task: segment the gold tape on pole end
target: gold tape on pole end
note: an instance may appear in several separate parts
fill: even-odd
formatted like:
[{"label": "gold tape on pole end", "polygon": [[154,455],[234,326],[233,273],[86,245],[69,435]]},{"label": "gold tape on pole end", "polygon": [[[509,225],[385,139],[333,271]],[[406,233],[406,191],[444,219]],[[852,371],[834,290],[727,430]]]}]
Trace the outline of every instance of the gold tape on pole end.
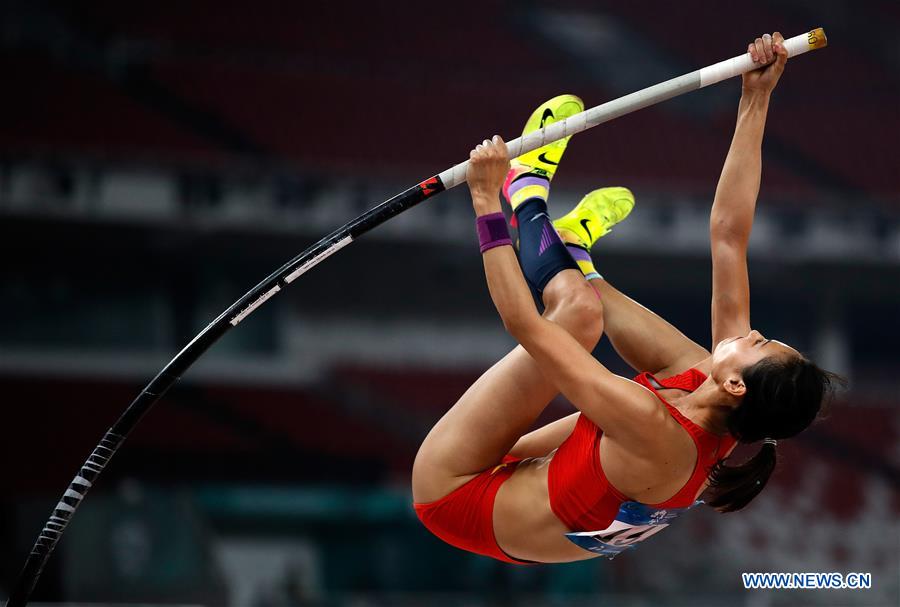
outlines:
[{"label": "gold tape on pole end", "polygon": [[807,33],[807,43],[810,51],[827,46],[827,38],[823,28],[819,27]]}]

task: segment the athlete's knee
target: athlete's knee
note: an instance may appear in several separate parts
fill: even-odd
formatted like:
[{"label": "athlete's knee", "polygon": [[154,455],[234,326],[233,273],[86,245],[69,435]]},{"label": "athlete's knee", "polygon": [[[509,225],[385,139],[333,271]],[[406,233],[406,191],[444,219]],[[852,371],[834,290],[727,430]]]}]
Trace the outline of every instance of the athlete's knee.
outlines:
[{"label": "athlete's knee", "polygon": [[428,503],[440,499],[457,486],[458,475],[454,471],[454,464],[449,457],[448,446],[444,441],[429,435],[420,447],[414,461],[411,476],[411,489],[414,503]]},{"label": "athlete's knee", "polygon": [[572,320],[580,332],[587,337],[592,335],[594,340],[599,339],[604,327],[603,304],[596,290],[586,281],[582,281],[578,287],[571,293],[571,300],[568,304],[568,314],[572,315]]},{"label": "athlete's knee", "polygon": [[434,490],[433,483],[436,469],[439,468],[437,460],[435,456],[435,451],[427,440],[419,449],[415,458],[412,469],[411,478],[411,488],[414,501],[418,503],[424,503],[429,501],[433,501]]},{"label": "athlete's knee", "polygon": [[564,326],[569,332],[583,343],[590,343],[591,348],[601,336],[604,324],[603,313],[603,305],[598,293],[591,284],[581,278],[566,285],[566,289],[554,293],[552,299],[546,300],[548,317]]}]

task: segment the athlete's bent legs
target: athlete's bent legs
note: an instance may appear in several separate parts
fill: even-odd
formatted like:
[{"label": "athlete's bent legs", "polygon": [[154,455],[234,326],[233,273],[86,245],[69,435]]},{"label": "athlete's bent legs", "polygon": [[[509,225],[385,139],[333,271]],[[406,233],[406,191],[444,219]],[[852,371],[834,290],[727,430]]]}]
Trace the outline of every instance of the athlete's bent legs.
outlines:
[{"label": "athlete's bent legs", "polygon": [[709,356],[709,352],[689,339],[665,320],[626,296],[606,282],[597,271],[590,252],[594,245],[630,214],[635,205],[634,194],[627,188],[619,186],[597,188],[586,194],[571,211],[552,222],[582,272],[601,294],[604,303],[605,331],[615,349],[623,359],[639,372],[647,371],[664,376],[680,372]]},{"label": "athlete's bent legs", "polygon": [[[517,441],[529,428],[559,391],[543,376],[537,364],[521,346],[517,347],[482,375],[438,422],[426,437],[417,454],[412,473],[413,500],[417,503],[427,503],[440,499],[486,469],[499,463]],[[545,316],[564,327],[589,351],[594,348],[603,331],[603,307],[595,291],[577,270],[567,269],[556,274],[544,288]]]},{"label": "athlete's bent legs", "polygon": [[[648,309],[619,291],[602,278],[594,278],[589,281],[603,297],[604,332],[622,358],[638,371],[648,371],[662,378],[681,373],[709,356],[709,352],[688,338],[676,328]],[[509,452],[517,457],[533,457],[545,455],[560,445],[572,430],[577,414],[573,414],[539,428],[523,436]]]},{"label": "athlete's bent legs", "polygon": [[632,367],[639,372],[647,371],[665,377],[682,372],[710,355],[709,351],[691,340],[675,327],[652,311],[622,293],[602,278],[595,278],[589,282],[601,293],[604,313],[604,331],[617,353]]}]

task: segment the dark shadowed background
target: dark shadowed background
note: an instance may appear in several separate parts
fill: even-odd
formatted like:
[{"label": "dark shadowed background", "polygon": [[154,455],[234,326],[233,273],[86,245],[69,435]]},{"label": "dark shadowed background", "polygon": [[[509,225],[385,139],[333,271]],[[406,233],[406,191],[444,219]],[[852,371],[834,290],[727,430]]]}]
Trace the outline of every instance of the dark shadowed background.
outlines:
[{"label": "dark shadowed background", "polygon": [[[751,250],[754,327],[795,346],[851,381],[826,420],[781,446],[780,469],[763,495],[741,514],[694,510],[650,542],[615,559],[521,569],[459,551],[436,540],[414,519],[408,477],[419,441],[479,373],[512,346],[487,296],[465,187],[448,192],[394,219],[304,276],[216,345],[138,427],[74,518],[34,595],[41,601],[195,603],[232,606],[367,605],[900,605],[900,166],[896,149],[900,136],[900,5],[891,1],[621,2],[280,2],[3,0],[0,7],[0,424],[5,465],[0,492],[0,597],[7,593],[53,505],[102,434],[152,375],[221,310],[287,259],[376,203],[465,158],[472,144],[496,132],[512,139],[537,103],[562,92],[578,93],[591,106],[740,53],[754,36],[777,29],[789,37],[822,25],[830,47],[790,61],[772,102],[764,149],[763,182]],[[636,211],[595,249],[599,272],[708,347],[710,280],[707,222],[713,191],[730,139],[741,85],[735,79],[616,120],[573,139],[555,183],[550,211],[559,216],[595,186],[624,185],[636,193]],[[874,587],[866,591],[744,591],[740,571],[871,572]],[[631,373],[604,340],[595,355],[623,375]],[[561,399],[546,409],[545,422],[573,410]]]}]

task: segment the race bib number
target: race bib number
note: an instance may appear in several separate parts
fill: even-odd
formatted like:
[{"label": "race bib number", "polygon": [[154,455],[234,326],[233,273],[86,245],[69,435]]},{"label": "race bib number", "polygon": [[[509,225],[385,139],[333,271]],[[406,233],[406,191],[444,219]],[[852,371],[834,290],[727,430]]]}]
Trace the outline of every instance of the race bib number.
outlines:
[{"label": "race bib number", "polygon": [[685,511],[702,502],[698,501],[691,506],[683,508],[660,509],[636,502],[623,502],[611,525],[604,530],[566,533],[566,537],[581,548],[612,558],[618,554],[635,546],[668,526],[672,520]]}]

